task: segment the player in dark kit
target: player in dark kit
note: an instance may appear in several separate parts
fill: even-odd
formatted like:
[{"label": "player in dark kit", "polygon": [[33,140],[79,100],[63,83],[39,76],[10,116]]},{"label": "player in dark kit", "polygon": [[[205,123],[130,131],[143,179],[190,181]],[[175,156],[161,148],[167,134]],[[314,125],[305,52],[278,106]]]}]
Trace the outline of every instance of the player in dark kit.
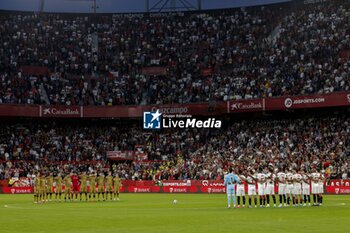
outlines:
[{"label": "player in dark kit", "polygon": [[105,198],[107,201],[108,197],[108,193],[110,196],[110,200],[112,200],[113,186],[113,176],[111,174],[113,173],[109,172],[108,175],[107,177],[106,175],[106,189]]},{"label": "player in dark kit", "polygon": [[65,194],[64,198],[66,202],[67,198],[67,196],[70,201],[71,199],[71,194],[72,196],[71,191],[72,182],[71,175],[73,174],[68,175],[70,174],[66,175],[64,178],[65,190]]},{"label": "player in dark kit", "polygon": [[42,203],[44,203],[46,199],[46,182],[45,175],[42,175],[40,178],[40,186],[39,191],[40,189],[39,201]]},{"label": "player in dark kit", "polygon": [[48,201],[52,201],[52,192],[54,177],[53,178],[53,173],[50,173],[46,178],[46,200]]},{"label": "player in dark kit", "polygon": [[62,177],[60,173],[59,172],[55,178],[54,177],[55,184],[56,182],[55,189],[55,199],[57,202],[57,200],[61,201],[62,191]]},{"label": "player in dark kit", "polygon": [[101,172],[97,179],[98,183],[98,201],[100,201],[100,196],[102,193],[102,200],[105,200],[104,186],[105,178],[102,172]]},{"label": "player in dark kit", "polygon": [[82,195],[84,192],[85,196],[85,200],[87,201],[88,200],[87,189],[87,181],[88,177],[85,171],[79,176],[80,182],[80,201],[82,201]]},{"label": "player in dark kit", "polygon": [[39,203],[40,187],[40,173],[37,173],[37,174],[34,181],[34,203]]},{"label": "player in dark kit", "polygon": [[113,179],[113,186],[114,196],[114,200],[115,200],[119,201],[119,197],[120,189],[122,185],[121,179],[120,179],[118,174],[117,173]]},{"label": "player in dark kit", "polygon": [[95,195],[96,191],[96,174],[93,172],[92,171],[89,177],[90,190],[89,191],[89,198],[90,200],[93,199],[95,200],[96,194]]}]

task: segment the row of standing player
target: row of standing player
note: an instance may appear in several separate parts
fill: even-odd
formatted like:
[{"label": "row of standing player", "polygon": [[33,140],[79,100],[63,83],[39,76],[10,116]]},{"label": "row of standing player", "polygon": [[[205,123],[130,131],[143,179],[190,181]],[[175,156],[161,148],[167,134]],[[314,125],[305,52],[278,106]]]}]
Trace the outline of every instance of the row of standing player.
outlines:
[{"label": "row of standing player", "polygon": [[[37,173],[34,182],[34,203],[42,203],[54,200],[53,199],[53,194],[55,194],[55,201],[62,201],[62,194],[64,194],[64,201],[71,201],[73,200],[78,201],[78,193],[80,196],[79,200],[83,201],[83,193],[85,197],[85,201],[92,200],[96,200],[101,201],[100,196],[104,202],[108,199],[108,193],[110,196],[110,200],[119,200],[119,194],[122,183],[117,173],[113,177],[110,171],[106,177],[102,172],[97,177],[97,173],[93,172],[88,173],[84,172],[80,174],[72,172],[63,177],[59,172],[55,177],[52,172],[47,175]],[[62,188],[64,183],[64,193]]]},{"label": "row of standing player", "polygon": [[[302,170],[291,170],[279,171],[272,168],[265,167],[263,171],[257,172],[253,170],[240,172],[237,175],[233,173],[232,169],[230,167],[230,173],[225,176],[225,184],[227,192],[228,202],[228,208],[232,207],[230,206],[232,201],[235,208],[238,201],[237,207],[240,208],[242,199],[242,207],[245,207],[246,197],[245,187],[243,182],[247,183],[247,189],[249,208],[252,208],[252,201],[256,209],[259,197],[259,207],[270,207],[270,199],[272,196],[273,202],[273,206],[277,207],[276,202],[275,185],[278,185],[279,207],[294,206],[311,206],[311,200],[310,195],[313,194],[313,205],[316,206],[322,205],[323,201],[323,197],[322,195],[324,191],[323,186],[325,179],[324,175],[313,168],[311,173],[307,173]],[[237,184],[236,190],[235,188],[235,184]]]}]

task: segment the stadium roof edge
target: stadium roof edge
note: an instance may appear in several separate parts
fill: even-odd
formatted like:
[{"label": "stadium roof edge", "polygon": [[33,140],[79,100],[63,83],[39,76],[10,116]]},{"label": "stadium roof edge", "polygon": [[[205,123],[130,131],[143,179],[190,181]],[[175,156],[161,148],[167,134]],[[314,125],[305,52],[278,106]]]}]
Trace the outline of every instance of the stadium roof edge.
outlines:
[{"label": "stadium roof edge", "polygon": [[[292,0],[266,0],[262,1],[258,1],[255,5],[243,5],[228,7],[208,8],[200,10],[196,10],[174,11],[152,12],[140,11],[136,11],[114,12],[96,12],[96,14],[101,15],[119,15],[138,14],[142,15],[149,14],[167,14],[186,13],[213,12],[227,10],[233,10],[243,8],[253,8],[265,6],[268,7],[272,7],[282,5],[287,5],[292,3]],[[3,3],[0,3],[0,13],[3,14],[7,13],[26,14],[24,13],[33,14],[37,14],[41,13],[46,14],[55,14],[78,15],[94,15],[94,12],[85,12],[81,11],[81,12],[62,11],[44,10],[42,13],[37,10],[33,10],[29,9],[28,10],[18,9],[14,9],[4,8]]]}]

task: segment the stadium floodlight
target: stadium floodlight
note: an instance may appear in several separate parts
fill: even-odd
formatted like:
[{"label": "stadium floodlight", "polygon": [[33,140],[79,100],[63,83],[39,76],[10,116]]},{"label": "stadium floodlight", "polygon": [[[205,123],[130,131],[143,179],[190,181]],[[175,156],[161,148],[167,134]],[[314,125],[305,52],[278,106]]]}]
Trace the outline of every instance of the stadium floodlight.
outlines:
[{"label": "stadium floodlight", "polygon": [[44,11],[45,0],[40,0],[39,3],[39,11],[40,13]]}]

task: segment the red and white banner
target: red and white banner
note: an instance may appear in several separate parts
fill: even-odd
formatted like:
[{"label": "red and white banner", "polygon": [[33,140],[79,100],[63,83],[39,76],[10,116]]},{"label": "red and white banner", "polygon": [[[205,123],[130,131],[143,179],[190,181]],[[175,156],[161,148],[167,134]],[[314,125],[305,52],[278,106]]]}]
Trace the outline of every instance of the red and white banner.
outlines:
[{"label": "red and white banner", "polygon": [[31,179],[30,179],[26,177],[19,177],[21,178],[12,177],[12,181],[14,182],[12,186],[15,187],[29,187],[31,184]]},{"label": "red and white banner", "polygon": [[135,153],[135,155],[134,159],[138,161],[147,161],[148,159],[148,155],[144,153]]},{"label": "red and white banner", "polygon": [[122,151],[107,151],[107,159],[112,160],[133,160],[135,155],[135,151],[130,150],[126,150]]}]

